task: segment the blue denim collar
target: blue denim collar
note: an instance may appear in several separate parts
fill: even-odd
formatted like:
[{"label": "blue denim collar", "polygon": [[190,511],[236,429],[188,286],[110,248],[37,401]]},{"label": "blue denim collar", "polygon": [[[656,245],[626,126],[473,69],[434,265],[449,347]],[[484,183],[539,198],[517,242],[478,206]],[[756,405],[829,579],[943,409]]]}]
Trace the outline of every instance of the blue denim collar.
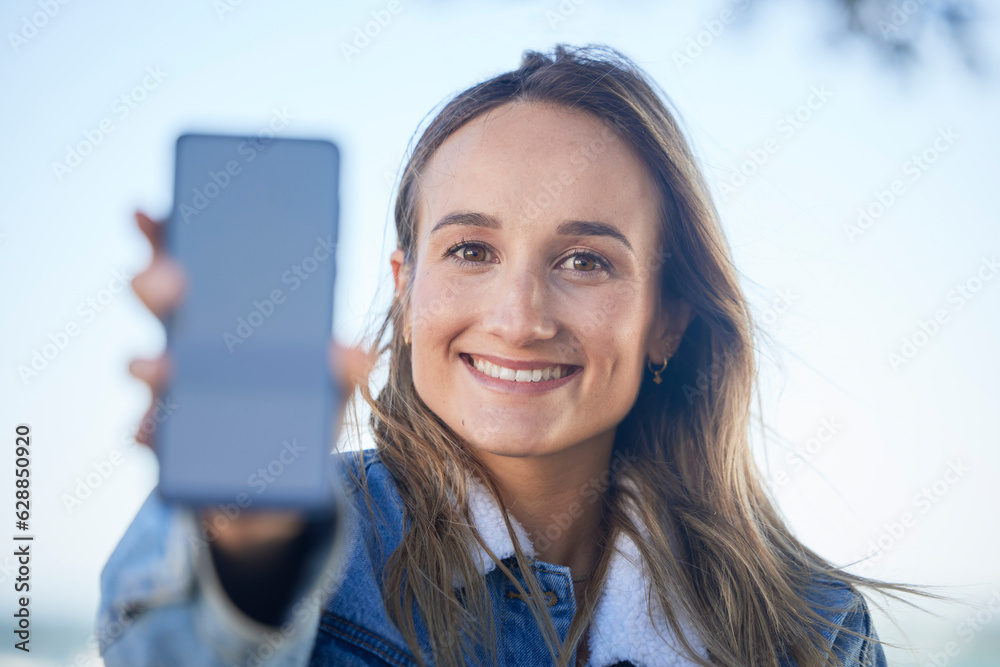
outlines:
[{"label": "blue denim collar", "polygon": [[[650,587],[638,548],[629,536],[619,533],[602,593],[597,605],[590,629],[589,644],[592,664],[611,664],[624,661],[656,667],[677,667],[694,664],[682,657],[679,640],[671,633],[662,609],[656,604],[654,618],[650,617],[647,601]],[[500,508],[483,483],[470,476],[468,480],[467,494],[470,511],[476,528],[486,544],[496,557],[501,560],[512,557],[515,551]],[[523,551],[539,565],[549,570],[564,571],[567,578],[571,578],[569,567],[538,562],[535,549],[522,526],[508,512],[508,517]],[[682,627],[688,640],[700,655],[707,658],[707,653],[700,639],[689,624],[682,621]],[[482,547],[478,547],[480,572],[487,576],[497,565]],[[635,523],[645,535],[641,521]]]}]

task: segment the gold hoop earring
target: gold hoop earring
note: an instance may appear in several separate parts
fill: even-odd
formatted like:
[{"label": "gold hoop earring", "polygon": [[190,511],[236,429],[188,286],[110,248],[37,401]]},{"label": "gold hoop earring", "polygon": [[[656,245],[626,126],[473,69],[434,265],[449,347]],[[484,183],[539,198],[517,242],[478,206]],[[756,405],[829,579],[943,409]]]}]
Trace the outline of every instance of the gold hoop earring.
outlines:
[{"label": "gold hoop earring", "polygon": [[647,366],[654,376],[653,379],[654,383],[659,384],[663,381],[660,375],[667,367],[671,355],[671,351],[669,347],[667,347],[665,357],[661,368],[657,370],[652,367],[650,358],[647,361]]},{"label": "gold hoop earring", "polygon": [[411,326],[408,322],[404,329],[404,344],[409,347],[410,344],[410,332]]}]

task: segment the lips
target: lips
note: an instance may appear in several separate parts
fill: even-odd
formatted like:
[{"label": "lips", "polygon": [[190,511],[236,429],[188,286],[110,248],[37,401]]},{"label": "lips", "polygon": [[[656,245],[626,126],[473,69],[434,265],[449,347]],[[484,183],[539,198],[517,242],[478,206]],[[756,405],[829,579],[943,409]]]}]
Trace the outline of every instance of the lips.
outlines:
[{"label": "lips", "polygon": [[497,380],[527,384],[542,383],[559,380],[571,375],[578,371],[581,367],[576,365],[552,363],[544,360],[520,361],[511,360],[485,355],[474,355],[462,353],[462,358],[471,366],[484,375]]}]

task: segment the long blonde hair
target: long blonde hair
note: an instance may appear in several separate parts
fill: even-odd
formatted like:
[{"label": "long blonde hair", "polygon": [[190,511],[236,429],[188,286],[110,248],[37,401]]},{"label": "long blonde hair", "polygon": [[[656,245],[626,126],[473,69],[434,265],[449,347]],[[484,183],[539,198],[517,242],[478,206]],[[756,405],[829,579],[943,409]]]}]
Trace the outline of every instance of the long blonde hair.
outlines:
[{"label": "long blonde hair", "polygon": [[[493,559],[528,603],[556,664],[565,665],[592,619],[617,536],[624,532],[637,544],[651,585],[650,612],[658,605],[689,660],[702,665],[778,665],[783,656],[802,666],[840,662],[828,653],[820,629],[831,624],[814,611],[805,593],[820,577],[853,586],[933,596],[902,585],[861,578],[838,569],[799,542],[786,526],[769,497],[748,446],[750,408],[756,383],[753,320],[705,181],[669,108],[634,62],[609,47],[559,47],[550,55],[526,50],[520,68],[489,79],[455,96],[433,119],[414,146],[401,178],[394,209],[398,246],[405,254],[403,270],[414,270],[420,173],[441,144],[464,124],[496,107],[515,101],[553,103],[592,113],[639,153],[653,175],[662,194],[662,238],[670,259],[657,266],[663,298],[678,297],[691,305],[694,317],[658,385],[645,376],[634,406],[615,431],[616,477],[630,484],[611,483],[604,494],[605,522],[602,555],[563,643],[541,602],[545,597],[508,520],[508,528],[527,591],[503,562]],[[403,342],[402,324],[413,281],[409,282],[378,326],[372,342],[381,356],[388,352],[388,381],[375,397],[365,382],[359,392],[371,410],[370,424],[380,457],[398,485],[408,527],[387,565],[384,583],[385,606],[416,656],[421,656],[414,617],[418,612],[430,637],[436,665],[461,665],[469,655],[489,661],[495,644],[489,596],[475,554],[486,545],[473,526],[466,497],[467,475],[477,475],[502,507],[498,486],[461,438],[427,407],[414,389],[409,348]],[[700,657],[681,629],[684,621],[697,632],[712,661]],[[465,587],[455,592],[456,575]]]}]

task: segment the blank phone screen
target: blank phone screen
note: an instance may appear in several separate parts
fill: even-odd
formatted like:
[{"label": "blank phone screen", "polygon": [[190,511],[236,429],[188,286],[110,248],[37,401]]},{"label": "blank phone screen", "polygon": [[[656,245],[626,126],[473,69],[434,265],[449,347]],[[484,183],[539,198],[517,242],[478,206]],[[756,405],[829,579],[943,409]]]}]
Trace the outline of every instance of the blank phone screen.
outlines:
[{"label": "blank phone screen", "polygon": [[247,508],[289,507],[322,511],[332,500],[332,448],[336,434],[331,418],[341,399],[329,374],[328,351],[332,332],[335,247],[337,242],[339,153],[333,142],[317,140],[187,134],[177,140],[174,207],[166,230],[166,247],[187,274],[185,298],[167,322],[167,347],[172,360],[172,378],[164,396],[171,413],[158,427],[157,452],[160,462],[160,493],[168,500],[198,505],[228,503]]}]

